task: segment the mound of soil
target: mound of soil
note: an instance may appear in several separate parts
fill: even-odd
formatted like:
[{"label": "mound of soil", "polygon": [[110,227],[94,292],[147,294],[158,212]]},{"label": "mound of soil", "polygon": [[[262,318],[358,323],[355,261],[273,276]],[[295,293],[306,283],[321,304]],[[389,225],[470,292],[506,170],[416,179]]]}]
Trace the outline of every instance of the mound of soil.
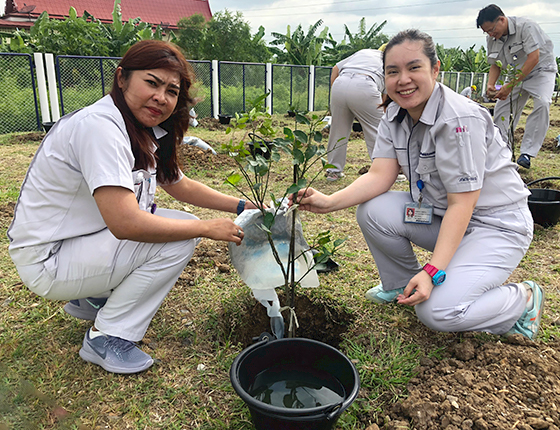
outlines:
[{"label": "mound of soil", "polygon": [[[181,165],[185,167],[185,168],[193,166],[197,169],[212,169],[217,167],[228,166],[235,168],[236,166],[235,161],[225,154],[213,154],[211,150],[204,150],[198,147],[191,145],[181,145],[178,154]],[[212,146],[212,143],[206,142],[211,146]]]},{"label": "mound of soil", "polygon": [[396,429],[403,422],[417,430],[430,429],[462,430],[513,429],[529,430],[536,429],[558,429],[560,425],[560,414],[558,402],[560,394],[560,353],[557,345],[544,345],[527,340],[520,335],[507,337],[505,344],[499,341],[482,342],[474,337],[453,343],[447,350],[449,355],[444,359],[423,358],[416,377],[408,385],[409,396],[403,401],[395,403],[383,418],[384,429]]},{"label": "mound of soil", "polygon": [[[369,430],[440,430],[513,430],[560,429],[560,343],[533,342],[519,335],[503,337],[473,333],[435,333],[420,324],[411,326],[413,338],[428,350],[433,350],[435,344],[442,343],[440,358],[426,356],[420,359],[420,365],[406,387],[408,393],[396,393],[405,400],[395,400],[395,393],[389,393],[377,402],[385,404],[385,410],[377,416],[364,411],[362,428]],[[355,317],[334,304],[313,300],[303,294],[296,299],[297,315],[300,325],[296,335],[321,341],[337,347]],[[222,322],[219,330],[230,340],[248,347],[262,332],[270,332],[270,321],[263,306],[249,296],[241,305],[237,300],[230,310],[226,304],[218,320]],[[216,252],[211,242],[203,241],[197,248],[189,266],[203,268],[213,262],[221,272],[230,267],[226,249]],[[362,388],[359,398],[371,399],[368,389]],[[188,282],[186,269],[179,282]],[[281,301],[283,294],[278,290]]]}]

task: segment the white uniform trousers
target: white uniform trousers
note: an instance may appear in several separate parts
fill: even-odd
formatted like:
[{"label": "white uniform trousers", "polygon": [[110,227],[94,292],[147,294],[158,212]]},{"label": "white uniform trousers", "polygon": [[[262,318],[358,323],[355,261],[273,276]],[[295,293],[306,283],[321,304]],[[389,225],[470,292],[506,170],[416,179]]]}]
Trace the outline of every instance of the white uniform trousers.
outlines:
[{"label": "white uniform trousers", "polygon": [[[107,303],[98,313],[95,322],[96,328],[106,334],[137,342],[143,338],[153,317],[191,258],[200,238],[166,243],[145,243],[126,240],[117,240],[107,228],[91,235],[64,240],[58,250],[45,261],[31,265],[16,265],[22,280],[31,291],[45,298],[55,300],[70,300],[89,297],[108,297]],[[155,215],[178,219],[198,219],[193,215],[173,210],[157,209]]]},{"label": "white uniform trousers", "polygon": [[343,172],[346,161],[348,139],[355,117],[361,124],[370,160],[377,137],[378,127],[384,110],[378,107],[382,102],[382,96],[377,84],[371,77],[362,74],[342,72],[335,80],[332,86],[330,108],[332,116],[328,146],[328,162],[337,167],[328,171]]},{"label": "white uniform trousers", "polygon": [[504,140],[510,144],[508,137],[510,109],[510,100],[511,100],[514,116],[514,131],[520,119],[524,107],[527,102],[529,97],[533,98],[534,106],[526,121],[525,129],[520,149],[520,154],[527,154],[532,157],[536,157],[544,141],[549,125],[549,113],[555,84],[556,74],[552,72],[542,72],[529,79],[522,81],[522,85],[515,87],[509,97],[505,100],[498,100],[495,106],[494,113],[494,122],[498,127]]},{"label": "white uniform trousers", "polygon": [[[497,228],[486,223],[471,221],[464,237],[446,270],[447,276],[444,283],[434,287],[428,300],[415,306],[416,313],[422,323],[434,330],[448,332],[471,331],[481,331],[497,334],[506,333],[520,317],[526,306],[527,296],[525,288],[515,283],[503,284],[524,256],[532,239],[532,220],[530,212],[524,203],[518,208],[497,211],[489,217],[499,217],[499,223],[511,223],[512,229]],[[404,223],[404,206],[411,200],[407,192],[388,192],[359,206],[357,212],[357,219],[376,264],[385,291],[404,287],[422,268],[413,251],[412,244],[433,252],[439,231],[442,217],[434,215],[431,225]]]}]

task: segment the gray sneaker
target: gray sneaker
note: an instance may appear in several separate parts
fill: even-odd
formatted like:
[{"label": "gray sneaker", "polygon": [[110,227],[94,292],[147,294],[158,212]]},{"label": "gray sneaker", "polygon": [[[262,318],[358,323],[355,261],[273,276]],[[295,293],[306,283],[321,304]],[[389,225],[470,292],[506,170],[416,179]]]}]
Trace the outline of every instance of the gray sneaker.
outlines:
[{"label": "gray sneaker", "polygon": [[106,304],[107,298],[96,298],[91,297],[83,299],[72,300],[64,306],[65,312],[74,317],[85,320],[89,320],[94,321],[99,310]]},{"label": "gray sneaker", "polygon": [[134,342],[113,336],[105,335],[99,336],[92,339],[89,335],[90,331],[89,329],[84,336],[83,345],[79,352],[80,357],[86,361],[96,364],[100,366],[109,372],[123,374],[128,374],[141,372],[149,368],[153,363],[153,359],[137,347]]}]

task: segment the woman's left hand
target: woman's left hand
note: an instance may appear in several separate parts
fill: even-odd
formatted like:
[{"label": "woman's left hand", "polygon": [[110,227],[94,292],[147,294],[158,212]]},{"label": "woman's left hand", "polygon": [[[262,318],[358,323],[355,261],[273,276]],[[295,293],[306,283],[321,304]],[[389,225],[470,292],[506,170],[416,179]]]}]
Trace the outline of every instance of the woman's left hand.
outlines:
[{"label": "woman's left hand", "polygon": [[407,305],[414,306],[427,300],[430,296],[434,286],[431,277],[425,270],[422,270],[411,279],[405,288],[404,292],[397,297],[397,303]]}]

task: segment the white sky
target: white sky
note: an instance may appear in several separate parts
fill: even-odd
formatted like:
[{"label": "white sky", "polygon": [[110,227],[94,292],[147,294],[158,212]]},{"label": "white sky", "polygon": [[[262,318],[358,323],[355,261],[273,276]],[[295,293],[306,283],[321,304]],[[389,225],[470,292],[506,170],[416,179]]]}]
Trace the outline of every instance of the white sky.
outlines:
[{"label": "white sky", "polygon": [[[432,36],[435,42],[447,48],[458,47],[466,50],[474,44],[476,50],[485,45],[485,38],[481,30],[476,28],[476,19],[479,10],[495,0],[394,0],[390,1],[370,0],[308,0],[304,3],[300,0],[209,0],[212,13],[222,10],[241,11],[245,20],[250,24],[254,34],[260,25],[264,26],[267,41],[271,40],[270,32],[286,33],[287,25],[291,26],[292,32],[300,23],[305,32],[319,19],[323,19],[323,24],[316,33],[317,36],[326,26],[335,40],[342,41],[345,23],[352,34],[357,33],[360,19],[365,16],[367,30],[374,24],[379,24],[388,20],[382,32],[390,37],[399,31],[408,28],[417,28],[426,32]],[[539,1],[523,0],[495,1],[507,15],[528,17],[536,21],[553,41],[555,48],[555,56],[560,57],[560,0],[543,0]]]}]

